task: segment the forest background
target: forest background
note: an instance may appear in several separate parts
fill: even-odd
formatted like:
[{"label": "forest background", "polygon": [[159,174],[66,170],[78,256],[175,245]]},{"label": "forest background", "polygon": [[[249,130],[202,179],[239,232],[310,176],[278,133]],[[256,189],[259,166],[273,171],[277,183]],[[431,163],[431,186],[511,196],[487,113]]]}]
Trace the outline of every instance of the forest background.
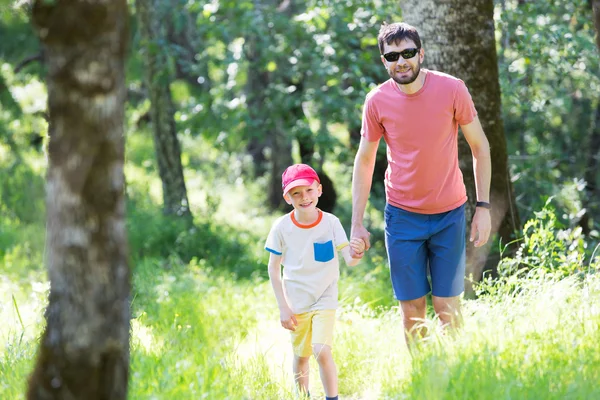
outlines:
[{"label": "forest background", "polygon": [[[400,1],[222,1],[140,0],[127,3],[129,14],[122,13],[125,70],[124,93],[124,216],[128,247],[122,246],[132,282],[105,280],[95,263],[74,263],[47,275],[55,264],[47,255],[60,231],[53,224],[44,182],[60,169],[61,146],[51,147],[53,125],[58,139],[71,128],[56,123],[61,113],[85,126],[86,114],[53,107],[48,88],[67,84],[51,73],[63,48],[83,46],[93,55],[103,26],[87,15],[61,11],[61,0],[20,1],[0,0],[0,305],[1,327],[0,398],[23,398],[25,391],[48,390],[58,396],[65,387],[83,399],[86,389],[100,393],[105,380],[89,380],[107,348],[103,330],[77,329],[77,336],[62,335],[61,347],[84,342],[77,354],[87,360],[56,386],[49,370],[70,365],[70,352],[55,351],[45,337],[68,326],[89,327],[76,318],[90,319],[99,326],[123,323],[99,305],[113,294],[127,297],[125,339],[121,340],[119,393],[130,398],[278,399],[292,397],[288,336],[279,328],[277,307],[268,282],[264,241],[273,220],[289,210],[282,201],[280,175],[287,164],[303,161],[317,167],[324,180],[323,208],[335,212],[349,232],[352,164],[359,136],[362,105],[367,92],[387,78],[376,44],[380,23],[407,20],[421,29],[428,67],[451,73],[466,81],[493,147],[494,162],[500,172],[492,191],[497,234],[483,254],[469,253],[469,288],[465,300],[465,327],[456,338],[440,334],[433,313],[425,323],[431,334],[413,359],[403,343],[401,319],[391,292],[384,248],[382,212],[385,200],[382,183],[385,149],[382,144],[367,216],[373,247],[358,267],[342,269],[335,352],[342,397],[360,399],[553,398],[596,398],[600,376],[600,318],[598,161],[600,154],[600,75],[597,1]],[[44,33],[53,30],[47,10],[62,12],[67,28],[71,17],[91,22],[80,38],[73,31],[59,40]],[[51,290],[51,284],[65,292],[69,309],[85,309],[56,326],[44,309],[63,292]],[[462,145],[461,164],[470,194],[470,155]],[[322,394],[316,369],[312,364],[311,393]],[[71,129],[86,143],[94,143],[93,131]],[[87,389],[73,382],[92,382]]]}]

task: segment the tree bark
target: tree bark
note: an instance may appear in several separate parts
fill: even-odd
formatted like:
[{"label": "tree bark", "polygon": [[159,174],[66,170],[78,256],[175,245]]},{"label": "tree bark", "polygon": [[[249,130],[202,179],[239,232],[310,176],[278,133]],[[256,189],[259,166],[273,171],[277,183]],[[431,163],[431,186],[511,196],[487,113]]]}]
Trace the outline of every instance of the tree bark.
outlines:
[{"label": "tree bark", "polygon": [[125,89],[124,62],[128,37],[128,13],[126,0],[56,0],[52,1],[36,0],[32,13],[33,23],[46,50],[48,73],[47,80],[51,133],[48,150],[46,260],[50,283],[49,303],[45,312],[46,326],[42,336],[35,367],[29,381],[27,399],[126,399],[129,367],[130,275],[127,259],[124,189],[124,113]]},{"label": "tree bark", "polygon": [[[245,88],[247,100],[248,120],[248,137],[247,151],[253,160],[254,168],[253,174],[257,177],[263,176],[268,170],[268,162],[265,152],[271,145],[274,128],[267,120],[268,112],[264,111],[267,96],[266,89],[270,84],[271,76],[265,67],[264,56],[267,46],[268,35],[264,32],[253,29],[245,35],[244,56],[248,62],[247,82]],[[256,1],[253,13],[254,27],[266,28],[266,18],[264,14],[264,6],[262,1]]]},{"label": "tree bark", "polygon": [[[509,174],[506,142],[501,114],[501,100],[494,32],[493,7],[493,0],[403,0],[401,4],[405,22],[415,26],[419,31],[425,52],[425,67],[449,73],[465,81],[473,98],[478,114],[491,147],[492,169],[491,195],[492,211],[492,236],[497,233],[504,244],[508,243],[520,226],[513,189]],[[462,134],[459,143],[459,158],[469,198],[466,210],[467,221],[471,220],[476,200],[471,151]],[[478,282],[481,278],[483,269],[492,244],[492,240],[485,246],[476,250],[473,246],[468,246],[467,255],[467,293],[473,292],[468,277]],[[467,231],[471,228],[468,222]]]},{"label": "tree bark", "polygon": [[[600,101],[598,101],[594,115],[590,132],[587,150],[587,158],[585,175],[587,197],[584,203],[587,210],[580,223],[584,229],[584,233],[589,234],[591,228],[588,224],[589,214],[596,215],[599,208],[600,208],[597,201],[599,192],[597,179],[600,155]],[[596,33],[595,38],[597,47],[600,53],[600,0],[590,0],[590,5],[593,13],[593,17]]]},{"label": "tree bark", "polygon": [[171,76],[168,65],[169,57],[164,47],[166,42],[165,26],[161,22],[165,16],[167,3],[163,3],[159,0],[137,0],[136,3],[142,47],[144,48],[145,82],[151,102],[150,110],[156,157],[163,190],[163,206],[166,214],[181,216],[191,221],[191,216],[182,166],[180,145],[177,135],[174,117],[174,107],[170,90]]},{"label": "tree bark", "polygon": [[277,126],[271,139],[270,159],[271,163],[271,179],[269,180],[268,203],[271,209],[285,209],[287,205],[283,198],[282,187],[282,181],[281,176],[284,170],[293,163],[291,153],[292,147],[291,138],[289,138],[286,131],[280,122],[276,122]]}]

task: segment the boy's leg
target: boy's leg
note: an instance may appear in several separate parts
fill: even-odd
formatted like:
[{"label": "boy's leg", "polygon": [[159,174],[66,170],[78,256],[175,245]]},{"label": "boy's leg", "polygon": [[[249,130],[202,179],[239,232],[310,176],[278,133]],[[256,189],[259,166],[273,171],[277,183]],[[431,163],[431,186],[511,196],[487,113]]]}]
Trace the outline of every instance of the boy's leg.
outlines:
[{"label": "boy's leg", "polygon": [[333,332],[335,321],[335,310],[320,310],[315,312],[313,319],[313,336],[312,341],[313,353],[319,365],[319,370],[321,379],[325,393],[328,398],[335,398],[338,394],[338,387],[337,370],[332,353]]},{"label": "boy's leg", "polygon": [[309,394],[309,361],[310,357],[303,357],[294,355],[293,366],[293,371],[296,385],[300,393],[305,394]]},{"label": "boy's leg", "polygon": [[306,312],[308,313],[297,314],[295,315],[297,322],[296,330],[291,333],[292,344],[294,353],[293,366],[294,379],[297,387],[300,393],[307,394],[309,393],[309,361],[311,353],[312,331],[312,317],[315,312]]},{"label": "boy's leg", "polygon": [[337,369],[333,357],[331,347],[327,345],[319,344],[313,344],[313,351],[319,365],[320,376],[324,389],[325,393],[328,398],[332,398],[338,396],[338,388]]}]

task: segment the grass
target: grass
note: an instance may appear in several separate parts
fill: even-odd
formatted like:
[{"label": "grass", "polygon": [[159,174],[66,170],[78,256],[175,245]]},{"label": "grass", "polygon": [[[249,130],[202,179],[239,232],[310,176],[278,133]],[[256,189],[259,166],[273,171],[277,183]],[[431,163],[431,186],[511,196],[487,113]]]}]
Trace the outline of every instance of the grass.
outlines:
[{"label": "grass", "polygon": [[[584,283],[573,277],[561,280],[543,279],[524,280],[518,293],[500,298],[492,296],[464,301],[465,326],[455,336],[440,334],[434,321],[428,321],[432,332],[429,339],[420,344],[415,356],[411,358],[404,343],[400,316],[396,307],[376,311],[361,302],[344,300],[338,314],[334,355],[339,371],[340,394],[347,399],[593,399],[598,395],[597,383],[600,379],[600,275],[590,275]],[[188,265],[173,260],[167,265],[156,260],[147,260],[135,266],[130,393],[130,399],[272,399],[293,398],[289,336],[279,325],[277,309],[268,281],[259,278],[237,281],[195,262]],[[3,279],[1,284],[3,356],[0,360],[0,398],[20,400],[34,355],[44,302],[42,293],[26,296],[27,289]],[[323,394],[315,361],[311,365],[311,392],[316,399]],[[358,276],[350,275],[343,278],[351,283],[358,283]]]}]

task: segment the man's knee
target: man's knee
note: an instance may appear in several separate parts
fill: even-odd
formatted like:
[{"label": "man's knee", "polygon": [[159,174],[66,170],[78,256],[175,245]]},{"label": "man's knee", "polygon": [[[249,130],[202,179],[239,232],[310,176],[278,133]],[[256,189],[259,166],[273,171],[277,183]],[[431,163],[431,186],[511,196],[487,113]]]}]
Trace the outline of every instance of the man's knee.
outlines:
[{"label": "man's knee", "polygon": [[435,312],[443,323],[451,322],[460,316],[460,296],[450,297],[439,297],[433,296],[432,301]]},{"label": "man's knee", "polygon": [[405,301],[401,301],[401,307],[405,326],[413,324],[419,320],[425,318],[426,310],[426,297],[422,297],[417,299]]},{"label": "man's knee", "polygon": [[404,314],[421,318],[423,317],[426,310],[426,297],[422,297],[417,299],[405,301],[401,301],[401,307]]}]

